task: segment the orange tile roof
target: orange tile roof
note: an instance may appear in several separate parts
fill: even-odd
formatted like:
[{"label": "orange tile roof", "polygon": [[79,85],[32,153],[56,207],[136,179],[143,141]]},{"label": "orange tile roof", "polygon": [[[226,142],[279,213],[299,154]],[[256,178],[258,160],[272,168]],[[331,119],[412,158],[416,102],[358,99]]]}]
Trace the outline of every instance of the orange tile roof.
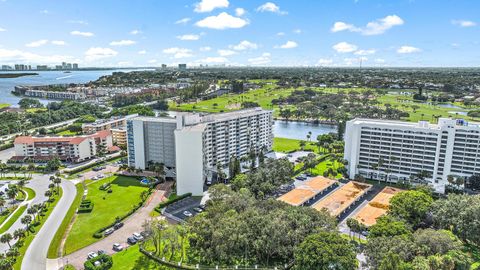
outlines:
[{"label": "orange tile roof", "polygon": [[367,226],[371,226],[376,224],[377,217],[378,218],[386,213],[390,204],[390,199],[397,193],[402,191],[401,189],[397,189],[392,187],[385,187],[381,192],[377,194],[374,198],[357,213],[354,218],[358,221],[362,223]]},{"label": "orange tile roof", "polygon": [[111,135],[110,131],[106,130],[103,130],[91,135],[85,136],[62,137],[61,136],[55,137],[43,137],[21,136],[15,137],[14,144],[33,144],[39,142],[62,142],[72,144],[79,144],[83,142],[85,140],[89,138],[105,138]]},{"label": "orange tile roof", "polygon": [[314,205],[312,207],[318,210],[327,209],[331,215],[336,216],[340,214],[352,204],[355,200],[361,196],[372,187],[372,185],[353,181],[350,181]]},{"label": "orange tile roof", "polygon": [[326,189],[332,185],[336,183],[336,181],[331,179],[326,178],[322,176],[319,176],[305,182],[303,185],[299,186],[287,193],[278,198],[278,200],[282,201],[294,206],[298,206],[304,203]]}]

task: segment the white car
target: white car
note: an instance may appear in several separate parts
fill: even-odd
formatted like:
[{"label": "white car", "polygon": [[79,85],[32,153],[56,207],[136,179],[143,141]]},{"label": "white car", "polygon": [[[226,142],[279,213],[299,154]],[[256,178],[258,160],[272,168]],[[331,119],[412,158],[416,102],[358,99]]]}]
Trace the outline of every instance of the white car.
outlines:
[{"label": "white car", "polygon": [[118,243],[114,243],[113,246],[113,250],[115,251],[119,251],[123,250],[123,246],[122,245]]},{"label": "white car", "polygon": [[90,252],[89,254],[88,252],[87,258],[88,260],[98,257],[98,254],[95,252]]},{"label": "white car", "polygon": [[134,234],[133,232],[133,237],[138,241],[142,241],[144,239],[142,235],[139,233],[135,232]]},{"label": "white car", "polygon": [[188,211],[184,211],[183,214],[184,215],[187,217],[191,217],[194,215],[192,213]]}]

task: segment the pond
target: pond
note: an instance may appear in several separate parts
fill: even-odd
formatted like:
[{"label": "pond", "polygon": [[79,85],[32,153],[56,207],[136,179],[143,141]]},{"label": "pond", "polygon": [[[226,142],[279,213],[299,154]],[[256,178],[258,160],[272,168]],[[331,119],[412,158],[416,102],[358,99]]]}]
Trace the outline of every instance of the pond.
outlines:
[{"label": "pond", "polygon": [[453,104],[449,103],[440,103],[442,104],[437,104],[437,106],[446,108],[461,109],[462,109],[462,108]]},{"label": "pond", "polygon": [[292,139],[307,140],[306,136],[310,130],[312,133],[311,139],[315,141],[318,135],[327,134],[333,132],[337,132],[337,125],[319,124],[304,122],[294,121],[274,120],[273,132],[275,137],[289,138]]}]

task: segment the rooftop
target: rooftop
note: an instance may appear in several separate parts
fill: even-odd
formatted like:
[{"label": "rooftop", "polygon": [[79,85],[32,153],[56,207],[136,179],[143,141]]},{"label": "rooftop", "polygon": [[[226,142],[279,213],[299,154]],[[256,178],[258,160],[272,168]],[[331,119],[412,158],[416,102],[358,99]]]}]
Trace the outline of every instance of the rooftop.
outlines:
[{"label": "rooftop", "polygon": [[299,206],[303,204],[307,201],[336,183],[336,181],[331,179],[326,178],[322,176],[318,176],[310,180],[299,186],[287,193],[277,199],[294,206]]},{"label": "rooftop", "polygon": [[375,224],[377,219],[381,216],[386,214],[388,210],[390,203],[390,199],[396,194],[403,190],[390,187],[385,187],[381,192],[377,194],[374,198],[357,213],[354,218],[358,221],[362,223],[367,226],[371,226]]}]

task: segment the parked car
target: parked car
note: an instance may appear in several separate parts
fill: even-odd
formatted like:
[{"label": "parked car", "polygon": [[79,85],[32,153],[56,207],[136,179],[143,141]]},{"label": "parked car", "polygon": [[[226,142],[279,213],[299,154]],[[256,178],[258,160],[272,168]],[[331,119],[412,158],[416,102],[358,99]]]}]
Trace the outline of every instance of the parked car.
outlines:
[{"label": "parked car", "polygon": [[207,184],[208,186],[212,184],[212,180],[210,179],[209,178],[206,182],[206,186]]},{"label": "parked car", "polygon": [[123,246],[122,245],[118,243],[114,243],[113,246],[113,250],[115,251],[119,251],[123,250]]},{"label": "parked car", "polygon": [[151,234],[147,231],[143,231],[140,233],[141,237],[142,235],[144,239],[145,238],[149,236]]},{"label": "parked car", "polygon": [[114,225],[114,229],[117,230],[122,227],[123,227],[124,224],[121,222],[119,222]]},{"label": "parked car", "polygon": [[196,207],[192,209],[194,210],[194,211],[198,213],[204,212],[203,211],[200,207]]},{"label": "parked car", "polygon": [[89,254],[88,252],[87,259],[89,260],[97,257],[99,255],[95,252],[90,252]]},{"label": "parked car", "polygon": [[103,169],[100,167],[95,167],[91,170],[95,171],[99,171]]},{"label": "parked car", "polygon": [[90,179],[92,180],[98,180],[97,176],[95,176]]},{"label": "parked car", "polygon": [[199,207],[200,209],[205,210],[206,206],[205,204],[200,204]]},{"label": "parked car", "polygon": [[135,232],[134,234],[133,232],[133,236],[137,241],[141,241],[144,240],[144,237],[139,233]]},{"label": "parked car", "polygon": [[191,217],[194,215],[192,213],[186,210],[186,211],[183,212],[183,216],[184,215],[187,217]]},{"label": "parked car", "polygon": [[99,255],[106,254],[106,251],[102,250],[98,250],[97,254]]},{"label": "parked car", "polygon": [[114,231],[114,229],[112,228],[110,228],[104,231],[104,236],[107,236],[113,233]]},{"label": "parked car", "polygon": [[133,245],[137,243],[137,240],[132,236],[127,238],[127,242],[129,245]]}]

